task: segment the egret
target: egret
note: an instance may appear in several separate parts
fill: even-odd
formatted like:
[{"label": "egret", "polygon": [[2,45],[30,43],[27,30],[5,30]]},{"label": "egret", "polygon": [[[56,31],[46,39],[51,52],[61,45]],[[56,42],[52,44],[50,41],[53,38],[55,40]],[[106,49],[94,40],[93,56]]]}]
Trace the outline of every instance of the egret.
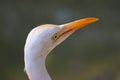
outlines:
[{"label": "egret", "polygon": [[48,73],[45,65],[45,61],[47,56],[50,51],[62,42],[69,36],[74,32],[79,29],[85,26],[98,20],[98,18],[92,17],[88,18],[85,18],[78,20],[68,23],[60,25],[48,24],[43,25],[36,27],[29,32],[31,33],[29,33],[27,38],[26,41],[24,49],[24,58],[25,66],[25,70],[27,74],[29,79],[32,80],[51,80],[51,79]]}]

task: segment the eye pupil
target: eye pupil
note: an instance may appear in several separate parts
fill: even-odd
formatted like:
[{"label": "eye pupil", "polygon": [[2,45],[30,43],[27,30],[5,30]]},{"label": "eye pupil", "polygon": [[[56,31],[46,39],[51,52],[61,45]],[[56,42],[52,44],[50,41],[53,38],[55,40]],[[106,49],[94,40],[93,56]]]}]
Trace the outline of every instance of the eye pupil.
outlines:
[{"label": "eye pupil", "polygon": [[57,36],[54,36],[54,38],[57,38]]}]

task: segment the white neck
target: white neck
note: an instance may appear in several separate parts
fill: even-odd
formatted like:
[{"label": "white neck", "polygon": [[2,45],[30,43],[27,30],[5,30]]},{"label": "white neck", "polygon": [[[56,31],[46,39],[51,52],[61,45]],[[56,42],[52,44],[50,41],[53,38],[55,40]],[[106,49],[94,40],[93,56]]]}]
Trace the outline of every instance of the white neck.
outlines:
[{"label": "white neck", "polygon": [[45,66],[45,62],[46,56],[44,55],[41,56],[34,59],[29,60],[29,62],[26,62],[25,69],[26,67],[26,71],[30,80],[51,80],[51,79],[47,71]]}]

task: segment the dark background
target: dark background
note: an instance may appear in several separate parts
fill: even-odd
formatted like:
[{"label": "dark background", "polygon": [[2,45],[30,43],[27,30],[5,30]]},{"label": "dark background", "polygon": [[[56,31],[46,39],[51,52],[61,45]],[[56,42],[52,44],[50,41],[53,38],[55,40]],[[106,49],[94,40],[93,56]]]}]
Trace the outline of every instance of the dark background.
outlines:
[{"label": "dark background", "polygon": [[28,80],[27,76],[24,71],[24,50],[23,52],[25,40],[29,31],[33,28],[42,24],[48,23],[57,24],[61,24],[76,20],[81,18],[88,17],[97,17],[101,19],[99,21],[84,28],[80,30],[75,33],[64,42],[56,48],[48,55],[46,63],[48,71],[50,74],[53,80],[120,80],[120,0],[0,0],[0,80]]}]

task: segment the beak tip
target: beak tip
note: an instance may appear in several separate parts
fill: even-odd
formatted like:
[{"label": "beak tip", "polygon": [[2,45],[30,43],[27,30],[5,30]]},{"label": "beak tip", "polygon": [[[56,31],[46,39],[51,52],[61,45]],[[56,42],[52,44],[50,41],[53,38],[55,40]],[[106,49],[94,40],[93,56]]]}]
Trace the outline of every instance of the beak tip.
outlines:
[{"label": "beak tip", "polygon": [[100,19],[95,17],[95,19],[94,17],[95,21],[98,21]]},{"label": "beak tip", "polygon": [[[99,18],[96,17],[83,18],[84,19],[83,22],[85,22],[87,24],[93,23],[99,20]],[[85,20],[85,21],[84,20]]]},{"label": "beak tip", "polygon": [[92,17],[88,18],[88,22],[89,21],[95,22],[99,20],[99,18],[95,17]]}]

